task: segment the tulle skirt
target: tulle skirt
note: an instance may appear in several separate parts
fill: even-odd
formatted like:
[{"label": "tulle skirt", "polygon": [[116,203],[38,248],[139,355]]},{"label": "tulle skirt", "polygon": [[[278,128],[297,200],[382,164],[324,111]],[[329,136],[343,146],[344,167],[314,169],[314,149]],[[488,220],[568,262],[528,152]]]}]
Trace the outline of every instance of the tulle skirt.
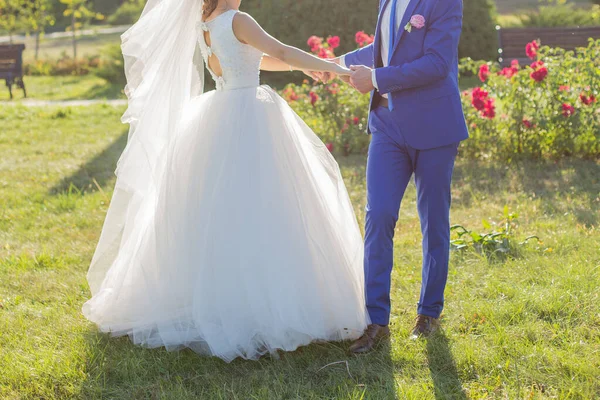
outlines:
[{"label": "tulle skirt", "polygon": [[[118,242],[98,250],[88,277],[94,295],[83,307],[84,315],[103,331],[116,335],[129,335],[134,343],[148,347],[165,347],[170,350],[188,347],[202,354],[214,355],[228,362],[238,357],[253,359],[278,350],[291,351],[315,341],[336,341],[359,338],[368,323],[364,297],[363,246],[359,228],[337,164],[323,144],[310,129],[271,88],[261,86],[235,90],[209,92],[194,99],[186,110],[178,132],[169,144],[164,169],[156,189],[139,201],[134,223],[120,233]],[[107,237],[124,225],[114,216],[132,214],[123,209],[132,206],[125,191],[116,190],[103,232]]]}]

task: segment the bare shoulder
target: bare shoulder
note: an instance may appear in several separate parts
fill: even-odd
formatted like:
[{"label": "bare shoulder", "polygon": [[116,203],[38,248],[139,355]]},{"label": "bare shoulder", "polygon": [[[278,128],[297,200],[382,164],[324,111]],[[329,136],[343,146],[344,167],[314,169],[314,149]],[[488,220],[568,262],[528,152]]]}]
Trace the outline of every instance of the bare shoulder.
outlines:
[{"label": "bare shoulder", "polygon": [[233,30],[238,40],[245,44],[255,41],[263,35],[263,31],[259,24],[255,21],[253,17],[248,14],[244,12],[237,12],[233,20]]},{"label": "bare shoulder", "polygon": [[234,16],[233,20],[234,26],[243,27],[241,28],[247,27],[251,27],[257,25],[257,23],[252,16],[247,13],[239,11]]}]

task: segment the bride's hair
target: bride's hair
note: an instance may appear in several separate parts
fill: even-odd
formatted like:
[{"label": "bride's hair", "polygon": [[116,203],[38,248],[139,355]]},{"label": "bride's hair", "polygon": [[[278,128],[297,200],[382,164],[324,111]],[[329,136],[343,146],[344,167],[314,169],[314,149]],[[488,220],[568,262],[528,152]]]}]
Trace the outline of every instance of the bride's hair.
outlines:
[{"label": "bride's hair", "polygon": [[210,16],[215,10],[218,4],[219,0],[204,0],[203,11],[203,16],[206,18]]}]

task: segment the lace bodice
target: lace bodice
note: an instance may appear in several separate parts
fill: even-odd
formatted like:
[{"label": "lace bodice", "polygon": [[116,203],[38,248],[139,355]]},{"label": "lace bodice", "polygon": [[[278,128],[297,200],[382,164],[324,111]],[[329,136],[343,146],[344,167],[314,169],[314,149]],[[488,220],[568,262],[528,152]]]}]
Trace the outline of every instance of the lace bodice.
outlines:
[{"label": "lace bodice", "polygon": [[[228,90],[258,86],[260,78],[260,66],[263,53],[251,46],[241,43],[234,34],[232,25],[236,10],[230,10],[207,22],[200,22],[197,29],[198,39],[205,65],[216,84],[217,90]],[[213,54],[218,58],[222,71],[222,76],[217,76],[209,67],[208,59]],[[210,32],[211,47],[207,45],[203,31]]]}]

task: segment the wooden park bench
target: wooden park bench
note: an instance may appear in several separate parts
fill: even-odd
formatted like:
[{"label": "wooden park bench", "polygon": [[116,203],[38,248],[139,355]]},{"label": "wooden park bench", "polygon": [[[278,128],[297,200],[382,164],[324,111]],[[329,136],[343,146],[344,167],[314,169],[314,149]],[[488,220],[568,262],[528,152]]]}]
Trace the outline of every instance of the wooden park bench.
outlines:
[{"label": "wooden park bench", "polygon": [[25,48],[25,44],[20,44],[16,45],[0,45],[0,80],[5,80],[10,94],[10,98],[13,99],[12,86],[15,84],[23,90],[25,98],[26,96],[26,91],[23,79],[23,60],[22,55]]},{"label": "wooden park bench", "polygon": [[530,61],[525,54],[525,48],[528,43],[534,40],[539,40],[542,45],[562,48],[566,50],[574,50],[579,47],[588,47],[588,38],[600,39],[600,26],[566,28],[545,28],[541,27],[521,28],[502,28],[497,26],[499,46],[499,62],[503,65],[508,65],[513,59],[517,59],[521,63],[526,63]]}]

